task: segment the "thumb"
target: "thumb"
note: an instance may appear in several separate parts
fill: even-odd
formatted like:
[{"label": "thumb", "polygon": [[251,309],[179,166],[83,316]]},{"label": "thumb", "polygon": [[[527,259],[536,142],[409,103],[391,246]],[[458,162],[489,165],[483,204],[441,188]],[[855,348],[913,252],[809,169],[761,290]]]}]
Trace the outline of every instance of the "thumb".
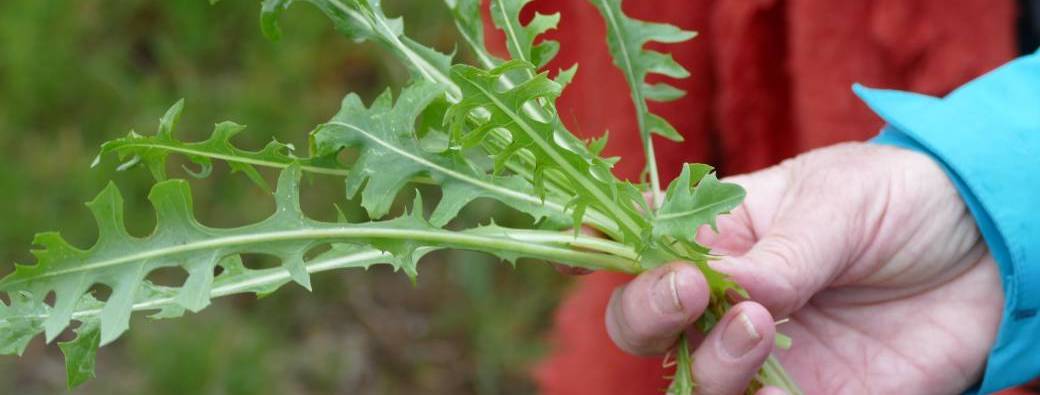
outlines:
[{"label": "thumb", "polygon": [[725,241],[727,231],[753,235],[750,245],[740,254],[712,262],[712,266],[731,277],[748,291],[750,297],[766,307],[775,318],[786,317],[803,306],[812,296],[832,283],[845,269],[851,259],[853,227],[849,206],[855,199],[847,199],[825,188],[817,188],[792,172],[797,170],[796,166],[782,165],[773,168],[743,176],[734,177],[731,181],[742,185],[748,192],[749,200],[740,208],[743,221],[728,224],[730,229],[720,227],[721,234],[716,240]]}]

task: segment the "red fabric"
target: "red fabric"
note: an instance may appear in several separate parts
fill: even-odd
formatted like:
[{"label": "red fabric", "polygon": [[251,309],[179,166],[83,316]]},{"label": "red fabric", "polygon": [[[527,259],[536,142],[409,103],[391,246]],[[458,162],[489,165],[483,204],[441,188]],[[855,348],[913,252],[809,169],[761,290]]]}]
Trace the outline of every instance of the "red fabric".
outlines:
[{"label": "red fabric", "polygon": [[[1009,1],[977,0],[872,0],[850,1],[818,0],[673,0],[645,1],[625,1],[625,13],[641,19],[666,22],[701,33],[693,42],[656,47],[669,52],[693,73],[691,78],[672,82],[689,93],[685,98],[671,103],[651,103],[651,110],[669,119],[686,138],[684,144],[656,140],[662,176],[667,180],[677,175],[683,162],[705,162],[717,166],[724,175],[752,171],[810,149],[844,141],[864,140],[876,134],[882,122],[854,97],[849,88],[854,81],[873,87],[894,88],[940,95],[1014,57],[1014,3]],[[585,0],[537,0],[525,11],[562,12],[561,30],[548,34],[563,45],[559,57],[547,68],[554,71],[579,62],[578,76],[557,104],[562,118],[575,133],[588,137],[612,131],[606,155],[625,158],[616,166],[617,175],[635,180],[642,169],[642,152],[626,82],[610,59],[604,39],[605,28],[597,11]],[[628,279],[620,275],[600,273],[582,277],[557,312],[553,353],[534,370],[543,394],[660,394],[666,383],[659,358],[637,358],[622,353],[613,346],[604,331],[604,307],[613,289]],[[492,46],[501,52],[501,33],[488,29]]]}]

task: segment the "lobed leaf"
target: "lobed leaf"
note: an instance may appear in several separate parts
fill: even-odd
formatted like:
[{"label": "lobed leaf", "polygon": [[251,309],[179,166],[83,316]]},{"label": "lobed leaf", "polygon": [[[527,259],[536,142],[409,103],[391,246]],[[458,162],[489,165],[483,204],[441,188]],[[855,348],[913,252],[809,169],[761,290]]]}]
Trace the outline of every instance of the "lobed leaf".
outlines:
[{"label": "lobed leaf", "polygon": [[742,202],[746,192],[737,184],[720,182],[712,171],[712,167],[701,164],[687,164],[678,178],[672,182],[654,219],[653,234],[655,238],[670,237],[694,243],[697,228],[706,224],[715,230],[715,217],[728,213]]},{"label": "lobed leaf", "polygon": [[167,158],[172,154],[181,154],[199,166],[199,171],[184,167],[185,171],[197,178],[207,177],[213,170],[213,160],[221,160],[227,163],[233,172],[241,172],[265,190],[270,191],[270,187],[257,170],[256,166],[279,168],[285,169],[296,162],[307,171],[328,174],[345,174],[344,170],[336,168],[332,160],[313,159],[305,160],[294,155],[294,146],[272,141],[258,151],[251,151],[239,148],[231,142],[232,138],[244,130],[245,126],[230,122],[223,122],[216,124],[212,133],[208,139],[200,142],[183,142],[174,137],[174,129],[183,109],[183,99],[172,106],[160,120],[158,133],[151,136],[141,135],[132,131],[125,137],[108,141],[103,144],[95,164],[99,163],[101,157],[107,154],[115,154],[123,163],[118,170],[124,170],[139,164],[147,167],[156,180],[162,181],[166,179]]},{"label": "lobed leaf", "polygon": [[688,40],[695,36],[694,32],[684,31],[674,26],[666,24],[645,22],[628,17],[622,10],[622,0],[589,0],[601,13],[607,28],[607,43],[615,64],[624,74],[629,86],[636,112],[636,116],[646,158],[646,175],[649,179],[654,208],[660,203],[660,182],[652,138],[655,133],[672,141],[683,141],[682,136],[667,120],[650,112],[646,100],[667,101],[678,99],[684,95],[683,91],[665,83],[649,84],[645,81],[649,74],[659,74],[674,78],[685,78],[690,74],[669,55],[643,48],[648,42],[676,43]]},{"label": "lobed leaf", "polygon": [[[463,92],[463,100],[451,107],[446,115],[451,125],[452,139],[464,147],[480,143],[495,131],[505,131],[509,136],[509,144],[493,152],[497,163],[504,163],[512,156],[524,152],[534,157],[534,174],[548,174],[559,175],[560,183],[573,197],[568,205],[575,212],[582,212],[588,208],[594,208],[616,221],[624,241],[642,248],[644,237],[649,230],[649,225],[637,210],[644,198],[633,185],[618,181],[610,172],[612,162],[591,154],[585,145],[567,132],[556,116],[551,104],[561,92],[562,86],[541,73],[509,89],[499,90],[498,83],[500,78],[511,71],[534,69],[530,63],[513,60],[489,71],[465,65],[453,66],[451,76]],[[549,104],[540,105],[552,118],[547,122],[536,119],[535,115],[524,111],[523,106],[541,101]],[[477,111],[488,114],[484,124],[469,129],[467,123],[472,114]],[[544,188],[544,178],[534,177],[535,188]],[[579,221],[574,223],[575,228],[581,225]]]},{"label": "lobed leaf", "polygon": [[673,78],[686,78],[690,74],[668,54],[644,49],[646,43],[678,43],[692,39],[697,33],[683,30],[669,24],[645,22],[628,17],[622,10],[622,0],[588,0],[601,12],[607,27],[607,43],[616,66],[623,71],[630,86],[632,95],[638,109],[641,129],[644,133],[655,132],[669,139],[681,140],[681,136],[674,132],[662,118],[656,125],[643,125],[643,119],[649,119],[651,115],[646,108],[645,100],[660,101],[669,101],[677,99],[684,95],[683,91],[666,83],[649,84],[644,81],[649,74],[659,74]]},{"label": "lobed leaf", "polygon": [[[383,221],[359,223],[327,223],[305,218],[299,206],[300,168],[293,166],[282,172],[275,195],[276,210],[270,217],[255,224],[228,229],[206,227],[194,219],[189,187],[183,180],[164,181],[155,186],[149,196],[158,216],[154,234],[141,239],[128,235],[123,224],[122,197],[112,184],[88,205],[98,222],[99,236],[95,246],[84,250],[71,246],[54,232],[37,236],[36,265],[17,265],[15,271],[0,280],[0,290],[11,296],[12,304],[0,307],[0,328],[4,329],[0,351],[19,354],[29,339],[43,331],[50,342],[75,319],[81,322],[79,337],[63,347],[69,359],[70,385],[87,376],[93,354],[90,345],[106,345],[127,331],[131,312],[136,309],[160,309],[159,318],[179,317],[185,311],[198,311],[207,306],[219,287],[239,287],[221,294],[252,291],[266,294],[289,279],[309,289],[309,273],[314,267],[303,257],[315,247],[336,243],[359,244],[371,257],[353,262],[362,265],[383,261],[415,278],[417,260],[430,251],[442,248],[459,248],[485,252],[511,260],[522,257],[560,260],[590,267],[629,271],[639,266],[629,258],[570,249],[571,238],[561,235],[554,240],[532,240],[479,228],[457,232],[440,229],[421,216],[419,196],[411,214]],[[244,253],[270,254],[281,260],[280,281],[248,283],[262,272],[245,268],[237,258]],[[156,287],[147,280],[148,274],[162,267],[181,267],[190,274],[181,287]],[[87,291],[96,283],[111,287],[112,295],[103,302],[94,301]],[[44,303],[44,296],[55,293],[53,307]],[[219,277],[212,276],[218,263],[225,269]],[[625,248],[606,244],[613,250]]]},{"label": "lobed leaf", "polygon": [[347,196],[353,196],[360,191],[362,204],[372,218],[380,218],[388,212],[394,196],[416,176],[427,176],[442,189],[443,195],[431,218],[431,222],[439,227],[447,224],[466,204],[478,198],[492,198],[530,215],[537,221],[547,218],[559,224],[565,209],[552,199],[547,200],[536,195],[530,183],[518,176],[502,176],[487,174],[486,170],[468,160],[460,149],[450,149],[434,152],[425,149],[413,130],[418,114],[445,91],[442,86],[420,80],[405,89],[394,105],[389,90],[375,100],[370,108],[366,108],[357,95],[347,95],[335,117],[312,132],[312,142],[317,157],[332,156],[345,149],[356,149],[359,154],[346,179]]},{"label": "lobed leaf", "polygon": [[[429,220],[437,226],[446,225],[468,203],[479,198],[492,198],[530,215],[537,221],[547,220],[553,223],[563,223],[568,217],[564,204],[559,198],[536,193],[530,183],[518,175],[500,176],[490,175],[466,159],[460,151],[430,150],[415,133],[416,112],[441,110],[437,124],[443,116],[443,109],[428,107],[444,90],[435,84],[420,81],[404,90],[398,106],[392,108],[389,90],[367,110],[356,95],[347,96],[339,113],[329,122],[318,127],[312,134],[315,155],[308,157],[296,157],[292,146],[272,141],[260,151],[250,151],[236,147],[230,139],[245,128],[229,122],[220,123],[207,140],[200,142],[183,142],[173,137],[174,123],[166,121],[160,123],[160,132],[153,136],[143,136],[136,133],[104,143],[100,155],[115,154],[125,163],[118,168],[125,170],[134,165],[145,165],[159,181],[166,179],[166,159],[173,154],[184,155],[202,167],[199,171],[184,169],[197,178],[210,175],[213,160],[222,160],[228,163],[233,172],[242,172],[267,191],[267,185],[255,167],[284,168],[295,165],[305,172],[343,177],[347,179],[347,197],[353,196],[363,189],[362,204],[375,219],[386,214],[392,201],[385,196],[396,196],[405,186],[414,183],[439,184],[444,196]],[[343,149],[359,149],[362,154],[351,166],[343,166],[335,157]],[[162,119],[177,120],[182,110],[182,105],[179,101]],[[398,121],[387,123],[388,118]]]}]

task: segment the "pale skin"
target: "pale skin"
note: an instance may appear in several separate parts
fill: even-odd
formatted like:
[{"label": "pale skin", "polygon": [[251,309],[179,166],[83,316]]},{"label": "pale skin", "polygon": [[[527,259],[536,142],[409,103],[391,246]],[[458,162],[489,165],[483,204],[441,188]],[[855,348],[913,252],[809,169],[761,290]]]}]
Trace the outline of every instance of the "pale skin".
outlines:
[{"label": "pale skin", "polygon": [[[712,265],[731,276],[750,293],[750,300],[737,304],[709,334],[703,336],[690,326],[703,312],[709,298],[705,280],[693,266],[678,262],[647,272],[615,291],[608,308],[606,323],[610,336],[620,348],[634,354],[651,355],[667,353],[683,330],[695,337],[694,372],[700,395],[728,395],[741,393],[769,353],[775,351],[782,364],[806,394],[951,394],[961,392],[981,379],[986,357],[995,339],[1003,309],[1003,296],[998,269],[961,198],[941,168],[928,156],[907,150],[868,144],[845,144],[812,151],[769,169],[728,179],[747,188],[747,200],[740,208],[718,220],[718,233],[702,228],[697,237],[716,252],[727,256]],[[773,350],[776,331],[792,337],[794,346],[786,351]],[[759,395],[783,394],[779,389],[764,388]]]}]

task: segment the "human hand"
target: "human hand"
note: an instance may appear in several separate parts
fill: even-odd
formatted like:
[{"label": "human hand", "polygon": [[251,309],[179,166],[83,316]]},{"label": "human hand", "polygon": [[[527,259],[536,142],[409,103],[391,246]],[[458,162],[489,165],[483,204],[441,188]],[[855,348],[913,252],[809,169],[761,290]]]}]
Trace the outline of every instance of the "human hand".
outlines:
[{"label": "human hand", "polygon": [[[696,346],[693,369],[700,394],[740,394],[774,346],[775,319],[790,318],[778,329],[793,339],[793,347],[777,354],[783,366],[807,394],[877,393],[944,394],[961,392],[979,380],[1002,315],[1003,295],[997,267],[957,191],[937,164],[925,155],[902,149],[866,144],[843,144],[806,153],[772,168],[726,180],[746,187],[748,199],[730,215],[719,218],[717,233],[701,228],[697,239],[726,257],[711,264],[727,274],[748,291],[751,300],[736,304],[707,336],[690,327],[709,302],[705,279],[691,264],[675,263],[649,271],[615,291],[608,307],[606,325],[611,337],[621,349],[640,355],[665,353],[685,329]],[[776,388],[766,388],[760,394],[778,393]]]}]

